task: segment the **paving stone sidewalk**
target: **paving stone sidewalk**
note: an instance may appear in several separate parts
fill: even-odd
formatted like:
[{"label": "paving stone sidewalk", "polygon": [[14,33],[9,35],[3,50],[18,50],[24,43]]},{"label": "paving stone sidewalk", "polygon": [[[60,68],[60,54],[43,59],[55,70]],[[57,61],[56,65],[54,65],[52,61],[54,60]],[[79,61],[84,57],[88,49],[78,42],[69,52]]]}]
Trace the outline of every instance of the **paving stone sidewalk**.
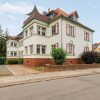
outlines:
[{"label": "paving stone sidewalk", "polygon": [[71,77],[75,77],[84,75],[99,74],[100,74],[100,68],[94,68],[90,69],[84,69],[80,70],[68,71],[52,72],[48,72],[36,74],[21,75],[19,76],[11,76],[1,77],[0,80],[0,87],[12,85],[19,84],[27,83],[32,82],[42,81],[46,80],[57,79]]}]

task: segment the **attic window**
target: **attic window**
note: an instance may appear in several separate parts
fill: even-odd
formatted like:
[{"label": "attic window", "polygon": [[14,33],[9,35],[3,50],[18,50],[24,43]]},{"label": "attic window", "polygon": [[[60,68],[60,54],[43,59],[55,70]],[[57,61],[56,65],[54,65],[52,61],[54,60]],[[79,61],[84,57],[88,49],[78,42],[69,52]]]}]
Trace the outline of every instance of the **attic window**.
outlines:
[{"label": "attic window", "polygon": [[78,18],[75,16],[74,16],[71,18],[75,21],[78,21]]},{"label": "attic window", "polygon": [[49,16],[51,19],[55,17],[55,15],[57,14],[53,13]]}]

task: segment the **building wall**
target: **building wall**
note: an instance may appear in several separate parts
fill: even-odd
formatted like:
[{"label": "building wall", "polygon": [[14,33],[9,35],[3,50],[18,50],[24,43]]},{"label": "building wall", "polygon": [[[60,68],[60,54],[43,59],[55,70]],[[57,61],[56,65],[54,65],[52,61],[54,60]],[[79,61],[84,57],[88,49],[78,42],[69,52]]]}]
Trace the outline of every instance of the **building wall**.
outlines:
[{"label": "building wall", "polygon": [[[87,30],[73,24],[68,22],[69,21],[62,20],[62,35],[63,33],[62,38],[63,43],[63,47],[66,51],[66,43],[71,43],[72,42],[75,46],[75,55],[73,56],[69,56],[68,54],[68,58],[79,58],[81,53],[84,51],[84,46],[88,46],[90,51],[92,51],[92,43],[93,33]],[[75,36],[75,37],[68,36],[66,33],[66,24],[68,24],[72,26],[75,26],[75,31],[76,29]],[[85,41],[84,38],[84,31],[88,32],[90,35],[90,41]]]},{"label": "building wall", "polygon": [[[15,48],[10,47],[8,43],[7,46],[8,44],[7,51],[15,50],[13,51],[23,51],[23,57],[21,56],[22,58],[24,58],[24,64],[34,66],[38,65],[42,65],[48,63],[53,63],[53,61],[51,59],[51,54],[50,56],[51,49],[51,45],[56,44],[54,43],[58,43],[59,45],[59,47],[63,47],[65,51],[66,49],[66,44],[71,42],[72,43],[75,45],[75,55],[72,56],[68,55],[67,54],[67,58],[66,62],[71,63],[79,63],[81,62],[79,58],[81,53],[84,51],[84,46],[89,46],[90,50],[92,50],[93,37],[93,33],[88,30],[86,30],[86,29],[76,25],[67,21],[63,20],[61,18],[51,23],[50,25],[46,23],[39,21],[35,19],[26,26],[23,29],[24,37],[23,39],[18,41],[14,40],[9,40],[9,42],[14,41],[12,42],[17,42],[19,45],[19,42],[23,40],[23,46]],[[71,37],[66,35],[66,24],[68,24],[74,26],[75,26],[76,30],[75,37]],[[38,44],[44,45],[48,46],[46,48],[46,54],[37,54],[36,51],[36,45]],[[39,25],[45,27],[46,27],[46,36],[41,36],[37,34],[37,25]],[[52,36],[52,33],[51,26],[58,22],[59,24],[59,34]],[[84,38],[84,31],[87,31],[90,35],[90,41],[85,41]],[[30,54],[29,47],[29,45],[33,45],[33,54]],[[31,35],[30,36],[29,29],[32,25],[33,27],[33,34]],[[25,47],[28,46],[28,54],[25,54]],[[25,32],[28,28],[28,35],[29,36],[25,37]],[[8,56],[7,56],[8,59],[14,57]],[[17,56],[19,57],[21,57],[19,56]]]}]

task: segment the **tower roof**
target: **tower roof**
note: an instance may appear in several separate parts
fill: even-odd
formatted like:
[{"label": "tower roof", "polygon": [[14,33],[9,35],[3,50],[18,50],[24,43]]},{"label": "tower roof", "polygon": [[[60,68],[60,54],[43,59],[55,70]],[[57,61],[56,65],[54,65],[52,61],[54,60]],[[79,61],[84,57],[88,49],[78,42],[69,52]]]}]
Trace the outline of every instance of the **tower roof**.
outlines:
[{"label": "tower roof", "polygon": [[30,15],[29,16],[24,22],[24,27],[26,25],[34,19],[36,19],[47,22],[51,19],[50,18],[44,15],[40,14],[35,4],[33,11],[32,9],[32,12],[31,12],[26,15]]},{"label": "tower roof", "polygon": [[38,13],[39,15],[39,12],[36,6],[37,5],[35,5],[32,11],[33,12],[31,12],[25,15],[29,15],[29,16],[33,14],[34,13]]}]

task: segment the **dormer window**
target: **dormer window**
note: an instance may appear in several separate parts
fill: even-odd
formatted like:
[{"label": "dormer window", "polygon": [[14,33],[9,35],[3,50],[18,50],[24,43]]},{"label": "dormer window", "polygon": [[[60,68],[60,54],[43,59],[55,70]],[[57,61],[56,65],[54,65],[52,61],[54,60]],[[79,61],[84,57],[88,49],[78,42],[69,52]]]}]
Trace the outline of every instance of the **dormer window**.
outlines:
[{"label": "dormer window", "polygon": [[55,13],[51,13],[49,16],[50,19],[51,17],[51,19],[55,17],[57,15]]}]

